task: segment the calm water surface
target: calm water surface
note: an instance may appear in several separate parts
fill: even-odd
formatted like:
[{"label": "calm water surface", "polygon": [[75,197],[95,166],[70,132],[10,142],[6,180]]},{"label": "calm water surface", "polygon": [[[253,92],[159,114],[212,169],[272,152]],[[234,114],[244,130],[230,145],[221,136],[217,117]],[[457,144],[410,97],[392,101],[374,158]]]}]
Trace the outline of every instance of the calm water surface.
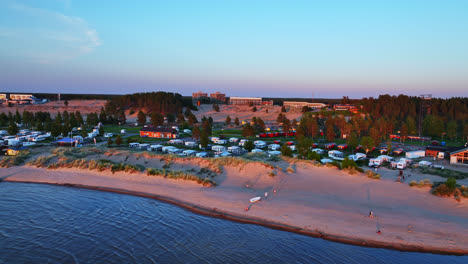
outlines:
[{"label": "calm water surface", "polygon": [[407,253],[383,249],[366,248],[336,243],[254,225],[236,223],[220,219],[197,215],[174,206],[150,199],[118,194],[48,185],[1,182],[0,187],[0,263],[413,263],[468,263],[468,257],[445,256],[419,253]]}]

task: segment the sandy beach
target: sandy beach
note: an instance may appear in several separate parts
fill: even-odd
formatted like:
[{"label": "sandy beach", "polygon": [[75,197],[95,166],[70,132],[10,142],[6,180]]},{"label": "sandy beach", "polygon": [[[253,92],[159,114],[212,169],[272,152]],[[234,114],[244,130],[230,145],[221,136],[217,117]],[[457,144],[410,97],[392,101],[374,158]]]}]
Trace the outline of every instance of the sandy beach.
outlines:
[{"label": "sandy beach", "polygon": [[[272,177],[267,174],[273,170],[255,162],[236,166],[224,166],[223,172],[217,176],[218,186],[209,188],[193,182],[169,179],[138,173],[129,174],[121,172],[114,173],[75,169],[65,169],[51,170],[24,165],[0,170],[0,179],[12,182],[23,182],[46,183],[117,192],[155,198],[181,206],[196,212],[243,222],[258,224],[340,242],[364,246],[389,248],[406,251],[428,252],[442,254],[468,254],[468,220],[467,199],[458,202],[451,198],[436,197],[429,193],[429,187],[417,189],[388,180],[377,180],[369,179],[364,175],[351,175],[335,168],[317,167],[305,162],[297,162],[291,165],[296,171],[292,173],[276,169],[277,175]],[[189,166],[201,166],[202,160],[183,161]],[[262,196],[262,201],[251,204],[249,199],[256,196]],[[369,218],[369,210],[373,212],[375,218]]]}]

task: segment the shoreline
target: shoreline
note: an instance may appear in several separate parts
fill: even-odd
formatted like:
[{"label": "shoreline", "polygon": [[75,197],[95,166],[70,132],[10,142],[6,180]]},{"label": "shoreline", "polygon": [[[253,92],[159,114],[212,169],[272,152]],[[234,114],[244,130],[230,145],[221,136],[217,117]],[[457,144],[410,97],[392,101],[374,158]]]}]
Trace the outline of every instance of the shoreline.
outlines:
[{"label": "shoreline", "polygon": [[468,255],[468,250],[440,248],[435,247],[401,243],[372,240],[349,236],[345,236],[327,233],[317,229],[313,230],[282,223],[267,219],[254,216],[247,217],[243,215],[225,211],[217,208],[212,208],[205,206],[180,200],[172,197],[159,194],[150,193],[118,188],[71,183],[48,182],[40,181],[28,180],[8,179],[8,177],[0,181],[21,183],[38,184],[44,184],[92,190],[110,192],[120,194],[129,195],[153,199],[177,206],[194,213],[241,223],[258,225],[273,229],[295,233],[316,238],[319,238],[333,242],[373,248],[381,248],[407,252],[429,253],[443,255],[452,255],[461,256]]}]

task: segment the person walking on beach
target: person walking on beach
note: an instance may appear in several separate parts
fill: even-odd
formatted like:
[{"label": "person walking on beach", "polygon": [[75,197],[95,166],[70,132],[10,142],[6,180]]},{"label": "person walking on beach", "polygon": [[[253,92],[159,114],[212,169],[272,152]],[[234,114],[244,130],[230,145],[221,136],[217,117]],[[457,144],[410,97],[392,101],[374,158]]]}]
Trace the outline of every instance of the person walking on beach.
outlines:
[{"label": "person walking on beach", "polygon": [[369,218],[373,218],[373,212],[371,210],[369,213]]}]

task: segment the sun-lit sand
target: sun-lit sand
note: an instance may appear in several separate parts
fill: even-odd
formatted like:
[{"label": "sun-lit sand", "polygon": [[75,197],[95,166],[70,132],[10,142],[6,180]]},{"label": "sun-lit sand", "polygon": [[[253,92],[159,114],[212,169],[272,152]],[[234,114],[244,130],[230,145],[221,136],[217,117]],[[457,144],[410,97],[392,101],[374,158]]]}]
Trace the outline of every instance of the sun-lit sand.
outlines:
[{"label": "sun-lit sand", "polygon": [[105,106],[106,100],[68,100],[68,106],[65,106],[65,100],[60,101],[53,101],[42,104],[26,105],[15,105],[11,107],[4,106],[0,107],[0,112],[8,113],[9,111],[14,114],[17,110],[21,113],[24,111],[37,112],[42,111],[50,113],[52,117],[55,117],[59,111],[61,112],[65,111],[72,112],[80,111],[81,114],[84,115],[95,112],[99,113],[101,108]]},{"label": "sun-lit sand", "polygon": [[[190,181],[166,179],[141,173],[128,174],[120,172],[116,173],[73,169],[46,170],[28,166],[14,167],[0,170],[0,177],[7,181],[40,182],[58,184],[77,184],[126,190],[132,192],[151,194],[174,199],[178,204],[195,205],[205,209],[225,213],[235,218],[259,220],[266,225],[281,224],[298,228],[296,231],[322,236],[327,239],[363,245],[394,248],[402,250],[468,254],[468,203],[466,199],[459,203],[452,198],[440,198],[429,193],[429,188],[417,189],[385,179],[379,180],[368,179],[364,174],[350,175],[335,168],[317,167],[305,162],[289,163],[282,161],[275,164],[283,169],[274,169],[278,174],[272,177],[267,174],[273,170],[258,163],[250,163],[234,166],[225,166],[222,173],[215,177],[219,186],[208,188]],[[174,169],[181,167],[198,169],[207,165],[204,159],[176,160]],[[249,199],[256,196],[262,196],[262,201],[251,205]],[[295,173],[285,172],[288,165],[294,169]],[[156,166],[159,160],[153,161],[149,160],[151,166]],[[375,217],[369,219],[368,214],[372,210]]]},{"label": "sun-lit sand", "polygon": [[[212,105],[202,105],[198,106],[199,110],[193,112],[199,120],[204,116],[208,117],[211,116],[215,122],[224,122],[227,116],[230,116],[233,123],[236,117],[238,117],[240,121],[248,120],[250,121],[254,116],[262,118],[266,122],[276,122],[279,113],[281,113],[281,106],[256,106],[257,110],[256,112],[252,112],[252,107],[245,105],[219,105],[221,111],[217,112],[212,109]],[[299,121],[302,115],[300,109],[293,109],[288,112],[282,114],[285,114],[287,118],[291,120],[295,119]]]}]

